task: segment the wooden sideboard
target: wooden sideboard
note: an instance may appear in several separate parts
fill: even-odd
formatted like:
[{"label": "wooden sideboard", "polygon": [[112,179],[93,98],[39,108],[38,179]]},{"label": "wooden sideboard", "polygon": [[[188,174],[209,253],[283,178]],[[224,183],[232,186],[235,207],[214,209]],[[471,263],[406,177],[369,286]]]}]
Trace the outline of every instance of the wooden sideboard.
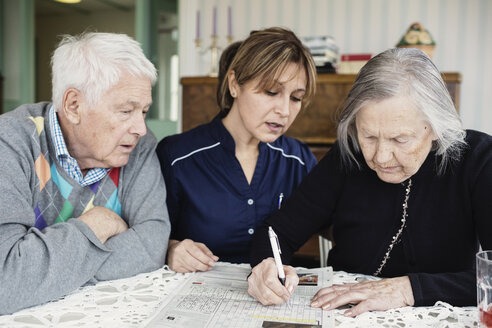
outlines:
[{"label": "wooden sideboard", "polygon": [[[313,152],[319,160],[333,144],[336,138],[336,120],[344,100],[357,76],[353,74],[319,74],[317,80],[317,89],[316,94],[310,106],[302,110],[288,131],[286,135],[297,138],[310,146]],[[219,109],[216,100],[217,78],[207,77],[186,77],[181,79],[182,89],[182,131],[186,131],[201,124],[208,122],[218,113]],[[459,106],[459,98],[461,77],[460,73],[444,73],[442,74],[457,110]]]},{"label": "wooden sideboard", "polygon": [[[319,74],[317,80],[317,89],[316,94],[310,106],[302,110],[288,131],[287,135],[298,139],[308,144],[319,161],[336,140],[336,119],[345,98],[357,76],[350,74]],[[216,99],[217,78],[207,77],[187,77],[181,79],[182,89],[182,130],[186,131],[199,125],[211,121],[219,111]],[[296,265],[309,267],[309,263],[319,263],[319,255],[318,236],[314,235],[295,255],[297,259]],[[461,77],[461,73],[441,73],[457,109],[459,111],[459,101]]]}]

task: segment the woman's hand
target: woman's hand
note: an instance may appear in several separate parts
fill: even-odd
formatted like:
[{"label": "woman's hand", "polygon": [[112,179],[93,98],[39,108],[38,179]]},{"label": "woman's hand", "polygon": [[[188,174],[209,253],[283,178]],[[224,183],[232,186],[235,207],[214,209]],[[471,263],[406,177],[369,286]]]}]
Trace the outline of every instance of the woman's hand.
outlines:
[{"label": "woman's hand", "polygon": [[299,281],[299,279],[294,268],[290,266],[284,266],[286,278],[285,286],[282,285],[279,279],[276,265],[273,258],[267,258],[253,268],[248,280],[248,293],[258,301],[264,305],[282,304],[284,302],[288,301]]},{"label": "woman's hand", "polygon": [[199,243],[189,239],[186,239],[182,241],[174,240],[170,240],[168,246],[167,262],[169,266],[173,271],[182,273],[200,271],[207,271],[211,269],[218,260],[219,258],[212,253],[203,243]]},{"label": "woman's hand", "polygon": [[382,279],[377,281],[367,281],[359,283],[336,285],[319,290],[312,300],[311,306],[325,310],[331,310],[343,305],[352,304],[357,304],[343,313],[346,316],[354,317],[369,310],[386,310],[401,307],[414,305],[414,299],[410,281],[408,277],[403,277]]}]

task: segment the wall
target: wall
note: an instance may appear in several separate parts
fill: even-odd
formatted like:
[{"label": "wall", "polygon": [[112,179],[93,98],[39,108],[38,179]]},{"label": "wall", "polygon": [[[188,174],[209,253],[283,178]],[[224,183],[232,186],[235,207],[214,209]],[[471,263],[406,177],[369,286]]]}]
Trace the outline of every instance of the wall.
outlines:
[{"label": "wall", "polygon": [[74,12],[72,15],[45,15],[36,17],[36,64],[37,68],[36,91],[36,101],[51,101],[51,77],[50,58],[57,44],[60,40],[58,35],[65,34],[78,34],[86,30],[102,32],[107,32],[124,33],[135,38],[135,11],[124,12],[113,10],[110,12],[94,12],[88,15]]},{"label": "wall", "polygon": [[[4,65],[4,79],[12,81],[10,83],[6,83],[4,87],[5,89],[4,93],[7,99],[11,101],[16,100],[20,100],[20,92],[21,94],[20,81],[21,76],[20,69],[20,49],[16,47],[8,47],[17,43],[20,38],[18,29],[13,28],[10,33],[4,33],[5,54],[3,60],[9,65]],[[5,4],[5,10],[10,12],[19,13],[19,3],[15,2],[10,2]],[[15,15],[5,15],[5,28],[14,26]]]},{"label": "wall", "polygon": [[[158,51],[153,49],[157,46],[157,41],[152,39],[158,35],[156,29],[160,13],[163,9],[170,11],[169,7],[173,4],[175,0],[138,0],[134,11],[123,12],[118,10],[104,11],[95,11],[88,15],[75,12],[69,15],[37,15],[36,20],[36,63],[37,67],[36,94],[36,101],[51,100],[51,76],[50,59],[53,51],[59,41],[59,34],[77,34],[86,30],[104,32],[124,33],[138,40],[141,44],[148,58],[158,65],[159,61],[155,57],[159,55]],[[160,119],[159,113],[166,111],[158,107],[162,102],[156,101],[158,89],[154,87],[153,92],[154,104],[146,121],[149,129],[155,134],[158,139],[170,134],[176,133],[176,123]],[[161,71],[159,79],[163,78]]]},{"label": "wall", "polygon": [[32,0],[20,0],[16,1],[2,1],[2,25],[0,31],[2,35],[2,42],[0,50],[2,54],[1,58],[2,62],[4,80],[3,85],[3,112],[8,111],[24,103],[30,103],[34,101],[35,86],[34,79],[35,74],[34,69],[34,40],[33,36],[34,6]]},{"label": "wall", "polygon": [[330,35],[334,37],[342,53],[368,53],[376,54],[388,48],[394,47],[411,23],[418,21],[431,32],[437,44],[433,60],[442,72],[460,72],[463,76],[461,94],[460,113],[465,127],[481,130],[492,134],[492,112],[488,107],[492,102],[492,41],[492,1],[488,0],[267,0],[180,0],[179,5],[179,36],[180,76],[206,75],[210,70],[210,51],[202,54],[195,48],[196,14],[200,10],[201,25],[200,30],[204,46],[209,46],[212,29],[213,6],[217,6],[217,29],[219,36],[218,42],[220,47],[226,47],[227,21],[227,7],[232,6],[232,32],[235,41],[247,36],[251,30],[277,25],[288,27],[301,36]]}]

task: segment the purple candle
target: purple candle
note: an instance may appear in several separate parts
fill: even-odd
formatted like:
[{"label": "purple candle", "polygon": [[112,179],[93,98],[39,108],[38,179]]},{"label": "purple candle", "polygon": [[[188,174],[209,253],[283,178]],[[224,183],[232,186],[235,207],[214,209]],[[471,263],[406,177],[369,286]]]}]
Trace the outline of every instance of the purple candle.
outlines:
[{"label": "purple candle", "polygon": [[231,36],[232,36],[232,19],[231,12],[231,8],[229,5],[228,10],[228,35]]},{"label": "purple candle", "polygon": [[200,39],[200,12],[201,11],[197,10],[196,17],[196,38],[197,40]]},{"label": "purple candle", "polygon": [[217,12],[217,8],[215,7],[214,6],[213,13],[213,34],[214,36],[217,35],[216,30],[217,17],[216,16]]}]

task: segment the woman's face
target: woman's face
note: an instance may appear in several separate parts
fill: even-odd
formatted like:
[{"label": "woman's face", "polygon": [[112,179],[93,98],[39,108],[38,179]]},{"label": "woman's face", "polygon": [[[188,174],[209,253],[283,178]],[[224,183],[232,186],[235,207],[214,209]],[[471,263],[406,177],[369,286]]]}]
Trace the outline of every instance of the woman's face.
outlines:
[{"label": "woman's face", "polygon": [[281,135],[286,132],[300,111],[303,97],[306,91],[306,87],[307,79],[305,70],[296,63],[289,63],[280,75],[275,78],[276,83],[274,87],[268,90],[258,89],[258,85],[259,81],[256,79],[248,82],[241,86],[236,83],[233,75],[229,77],[230,83],[229,87],[232,95],[236,94],[231,110],[225,119],[234,119],[236,124],[234,124],[235,134],[246,142],[273,142]]},{"label": "woman's face", "polygon": [[436,139],[435,135],[424,116],[407,97],[394,97],[377,102],[371,102],[360,109],[356,116],[356,125],[359,143],[365,160],[368,166],[375,171],[380,179],[389,183],[399,183],[406,180],[417,172],[425,160],[431,149],[432,141]]}]

